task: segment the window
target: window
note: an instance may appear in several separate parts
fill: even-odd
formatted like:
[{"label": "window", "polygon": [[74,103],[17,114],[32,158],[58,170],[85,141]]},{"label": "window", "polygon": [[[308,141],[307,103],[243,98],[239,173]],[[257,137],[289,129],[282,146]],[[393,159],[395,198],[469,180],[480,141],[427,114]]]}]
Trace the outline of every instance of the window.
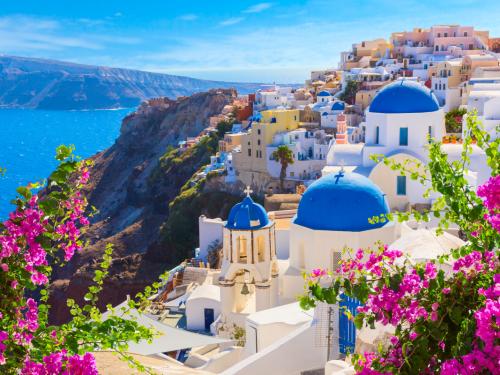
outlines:
[{"label": "window", "polygon": [[397,195],[403,196],[406,195],[406,176],[397,176]]},{"label": "window", "polygon": [[439,51],[439,45],[436,45],[435,47],[435,51]]},{"label": "window", "polygon": [[258,146],[259,145],[261,144],[261,140],[259,139],[257,142]]},{"label": "window", "polygon": [[247,257],[247,239],[243,236],[239,236],[237,239],[237,248],[238,258],[240,262],[243,261],[247,262],[246,261]]},{"label": "window", "polygon": [[376,131],[375,144],[379,144],[379,126],[377,126],[376,129]]},{"label": "window", "polygon": [[466,32],[464,32],[464,37],[467,37],[468,35],[468,33]]},{"label": "window", "polygon": [[432,134],[432,126],[429,126],[428,129],[428,135],[429,139],[428,142],[430,143],[433,141],[431,140]]},{"label": "window", "polygon": [[249,147],[248,152],[248,156],[251,157],[252,155],[251,149]]},{"label": "window", "polygon": [[437,37],[441,37],[441,34],[439,33],[437,33]]},{"label": "window", "polygon": [[259,236],[257,239],[257,256],[258,262],[264,262],[265,260],[265,253],[264,238],[263,236]]},{"label": "window", "polygon": [[400,128],[400,134],[399,145],[402,146],[407,146],[408,144],[408,128],[406,127],[404,128]]},{"label": "window", "polygon": [[290,177],[294,177],[294,172],[290,172]]},{"label": "window", "polygon": [[448,37],[448,33],[444,33],[444,37]]},{"label": "window", "polygon": [[438,90],[438,85],[439,84],[435,83],[435,90]]},{"label": "window", "polygon": [[261,133],[261,129],[258,129],[257,132],[258,135],[262,134]]}]

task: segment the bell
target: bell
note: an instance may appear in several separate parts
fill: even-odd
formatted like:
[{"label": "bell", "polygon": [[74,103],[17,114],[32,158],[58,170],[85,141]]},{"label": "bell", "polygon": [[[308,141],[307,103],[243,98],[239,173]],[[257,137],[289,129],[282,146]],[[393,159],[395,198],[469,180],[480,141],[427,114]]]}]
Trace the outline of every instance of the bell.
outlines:
[{"label": "bell", "polygon": [[245,283],[242,288],[241,293],[243,295],[248,295],[250,293],[248,287],[246,283]]}]

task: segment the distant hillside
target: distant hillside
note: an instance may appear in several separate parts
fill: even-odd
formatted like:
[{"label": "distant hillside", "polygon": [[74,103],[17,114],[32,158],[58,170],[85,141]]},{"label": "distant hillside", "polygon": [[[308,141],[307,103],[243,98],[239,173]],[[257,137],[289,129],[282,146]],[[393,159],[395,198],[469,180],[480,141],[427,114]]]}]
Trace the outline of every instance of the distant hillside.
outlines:
[{"label": "distant hillside", "polygon": [[211,81],[172,75],[146,72],[135,70],[84,65],[51,60],[0,55],[0,108],[56,109],[61,110],[84,109],[106,109],[137,106],[144,99],[161,96],[167,96],[174,99],[179,96],[187,96],[197,92],[207,91],[212,88],[234,88],[240,93],[252,92],[261,87],[261,84],[251,83],[235,83]]}]

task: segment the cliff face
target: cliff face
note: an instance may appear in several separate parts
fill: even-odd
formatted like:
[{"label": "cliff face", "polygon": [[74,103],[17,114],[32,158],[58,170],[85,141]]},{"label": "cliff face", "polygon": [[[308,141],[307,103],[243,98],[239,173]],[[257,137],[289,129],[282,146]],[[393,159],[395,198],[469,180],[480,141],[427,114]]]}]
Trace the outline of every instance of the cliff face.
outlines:
[{"label": "cliff face", "polygon": [[146,72],[134,70],[85,65],[51,60],[0,55],[0,107],[11,108],[32,108],[60,110],[77,109],[102,109],[137,106],[142,100],[155,97],[166,96],[174,98],[219,87],[234,88],[243,93],[253,92],[262,86],[260,84],[220,82],[204,80],[172,75]]},{"label": "cliff face", "polygon": [[90,244],[63,269],[57,269],[52,284],[52,304],[51,319],[52,323],[61,323],[69,317],[66,302],[66,298],[82,299],[86,287],[91,279],[93,266],[98,262],[107,242],[114,244],[114,259],[111,269],[111,276],[106,282],[101,301],[103,306],[107,303],[118,304],[129,294],[133,295],[157,279],[159,274],[172,265],[164,254],[169,251],[169,244],[161,236],[161,227],[169,217],[169,202],[179,194],[181,188],[200,167],[207,163],[212,149],[200,147],[187,158],[173,163],[166,169],[160,165],[160,160],[170,146],[177,144],[179,140],[198,135],[208,124],[209,117],[220,113],[225,105],[231,102],[235,94],[234,90],[214,90],[169,102],[167,107],[146,107],[146,111],[136,112],[123,119],[120,135],[113,146],[93,157],[94,164],[91,170],[91,182],[88,194],[89,202],[99,210],[91,221],[91,226],[86,237]]}]

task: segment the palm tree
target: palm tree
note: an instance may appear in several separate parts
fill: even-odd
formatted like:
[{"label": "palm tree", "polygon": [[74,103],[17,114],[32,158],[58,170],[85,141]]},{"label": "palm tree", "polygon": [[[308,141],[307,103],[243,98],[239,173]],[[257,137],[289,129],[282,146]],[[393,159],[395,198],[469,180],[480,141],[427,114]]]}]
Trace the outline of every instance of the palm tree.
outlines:
[{"label": "palm tree", "polygon": [[280,177],[280,189],[282,193],[284,190],[284,180],[286,176],[286,172],[288,165],[289,165],[294,163],[293,152],[285,145],[280,145],[272,154],[272,158],[277,161],[281,164]]}]

